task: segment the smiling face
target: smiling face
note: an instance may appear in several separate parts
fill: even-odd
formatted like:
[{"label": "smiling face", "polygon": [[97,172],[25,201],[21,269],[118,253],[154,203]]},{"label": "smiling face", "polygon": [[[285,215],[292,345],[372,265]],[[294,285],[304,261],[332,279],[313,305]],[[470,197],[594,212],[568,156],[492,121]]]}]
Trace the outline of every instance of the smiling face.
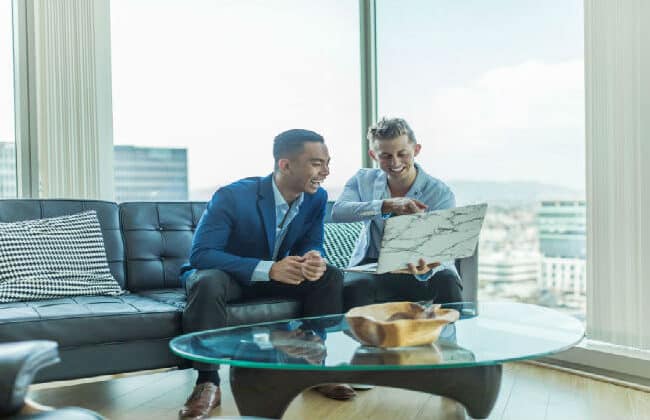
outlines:
[{"label": "smiling face", "polygon": [[288,193],[296,196],[303,192],[312,194],[316,192],[322,183],[329,174],[329,168],[330,158],[327,147],[323,143],[315,142],[304,142],[303,151],[290,158],[282,159],[278,162],[284,186],[286,187]]},{"label": "smiling face", "polygon": [[413,142],[410,142],[408,136],[406,134],[390,139],[376,139],[371,142],[372,147],[369,151],[369,154],[372,159],[378,162],[380,169],[386,173],[389,180],[402,181],[410,181],[414,180],[417,172],[414,163],[414,157],[419,154],[421,146]]}]

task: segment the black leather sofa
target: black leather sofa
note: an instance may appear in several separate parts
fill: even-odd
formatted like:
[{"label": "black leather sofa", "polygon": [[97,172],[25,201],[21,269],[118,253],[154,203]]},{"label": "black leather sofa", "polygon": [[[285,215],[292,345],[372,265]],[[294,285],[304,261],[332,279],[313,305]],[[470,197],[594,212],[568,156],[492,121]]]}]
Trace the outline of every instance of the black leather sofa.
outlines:
[{"label": "black leather sofa", "polygon": [[[44,368],[37,373],[36,381],[41,382],[174,366],[185,366],[185,362],[174,356],[168,348],[168,340],[182,333],[181,318],[186,296],[178,281],[179,268],[187,260],[194,230],[204,210],[205,202],[140,202],[116,204],[112,202],[85,200],[20,200],[0,200],[0,223],[67,215],[93,209],[97,212],[103,233],[110,269],[115,278],[128,293],[119,297],[95,296],[0,304],[0,343],[28,340],[52,340],[58,342],[61,363]],[[229,324],[234,325],[298,317],[301,308],[297,301],[277,299],[259,299],[235,303],[229,306]],[[475,255],[456,262],[463,281],[465,300],[476,301],[477,259]]]}]

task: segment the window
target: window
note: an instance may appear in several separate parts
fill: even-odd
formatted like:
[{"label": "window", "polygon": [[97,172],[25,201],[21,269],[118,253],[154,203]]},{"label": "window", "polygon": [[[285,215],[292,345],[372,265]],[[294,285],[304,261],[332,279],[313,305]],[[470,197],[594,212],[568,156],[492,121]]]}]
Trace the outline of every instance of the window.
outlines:
[{"label": "window", "polygon": [[272,140],[279,132],[292,128],[307,128],[323,134],[332,157],[331,174],[324,185],[333,200],[361,164],[359,140],[360,127],[358,3],[344,0],[325,0],[305,2],[299,0],[253,1],[192,1],[112,0],[111,6],[112,68],[116,197],[117,201],[176,199],[207,200],[217,187],[244,177],[267,175],[273,171]]},{"label": "window", "polygon": [[[422,147],[418,160],[428,173],[448,183],[455,193],[458,205],[488,201],[489,208],[481,236],[479,255],[479,300],[504,299],[554,306],[585,319],[585,287],[581,287],[579,299],[564,300],[565,286],[564,267],[583,267],[585,259],[585,141],[583,4],[581,0],[502,0],[485,2],[377,0],[378,116],[401,116],[409,121]],[[493,278],[490,265],[509,261],[514,271],[530,264],[532,259],[539,268],[536,275],[519,281]],[[541,269],[551,262],[558,267],[556,284],[554,271]],[[489,287],[491,282],[501,282],[502,288]]]},{"label": "window", "polygon": [[12,2],[3,0],[0,4],[0,127],[0,198],[15,198],[17,194],[16,181],[16,161],[14,107],[14,80],[13,65]]}]

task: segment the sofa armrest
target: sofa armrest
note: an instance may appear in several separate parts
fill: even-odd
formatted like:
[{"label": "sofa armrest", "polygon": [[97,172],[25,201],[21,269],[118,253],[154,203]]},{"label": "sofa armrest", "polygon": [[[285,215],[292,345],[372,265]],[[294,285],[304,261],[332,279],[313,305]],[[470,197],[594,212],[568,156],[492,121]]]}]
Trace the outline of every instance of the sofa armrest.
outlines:
[{"label": "sofa armrest", "polygon": [[59,362],[58,345],[55,341],[41,340],[35,340],[0,344],[0,416],[16,413],[22,406],[28,389],[37,371],[46,366]]},{"label": "sofa armrest", "polygon": [[455,260],[455,264],[457,269],[462,280],[463,291],[462,292],[463,300],[469,302],[478,302],[478,245],[473,255],[469,257]]}]

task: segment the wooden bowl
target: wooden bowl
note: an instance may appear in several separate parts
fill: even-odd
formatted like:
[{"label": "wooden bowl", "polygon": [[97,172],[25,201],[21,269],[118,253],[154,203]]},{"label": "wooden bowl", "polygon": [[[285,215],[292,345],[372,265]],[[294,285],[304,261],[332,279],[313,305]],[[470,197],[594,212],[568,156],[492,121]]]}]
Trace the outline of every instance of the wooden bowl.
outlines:
[{"label": "wooden bowl", "polygon": [[453,309],[442,309],[438,307],[426,308],[418,304],[410,302],[391,302],[382,304],[376,304],[353,308],[347,312],[345,316],[351,331],[358,340],[365,345],[375,346],[385,348],[395,347],[414,346],[433,343],[438,339],[440,333],[446,324],[456,321],[459,317],[459,312]]}]

